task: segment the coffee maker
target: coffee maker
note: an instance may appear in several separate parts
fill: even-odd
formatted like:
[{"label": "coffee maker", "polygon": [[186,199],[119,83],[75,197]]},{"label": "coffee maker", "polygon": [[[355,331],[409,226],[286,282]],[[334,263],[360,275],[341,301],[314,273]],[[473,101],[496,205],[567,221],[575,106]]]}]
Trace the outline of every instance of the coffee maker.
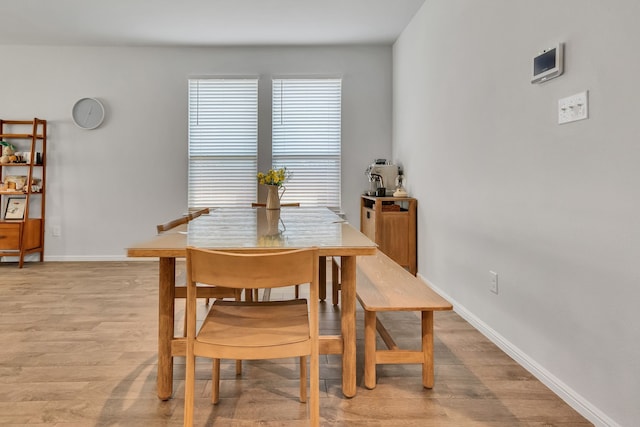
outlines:
[{"label": "coffee maker", "polygon": [[369,181],[369,190],[365,193],[370,196],[376,196],[381,197],[388,196],[392,196],[396,185],[396,180],[399,173],[399,169],[397,165],[392,165],[385,159],[377,159],[366,168],[365,173]]}]

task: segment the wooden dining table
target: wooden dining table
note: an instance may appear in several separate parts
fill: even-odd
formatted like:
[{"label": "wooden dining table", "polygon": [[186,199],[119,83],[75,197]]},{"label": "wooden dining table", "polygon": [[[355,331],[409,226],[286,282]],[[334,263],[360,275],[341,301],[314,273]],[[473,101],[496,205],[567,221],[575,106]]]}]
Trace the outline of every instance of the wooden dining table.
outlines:
[{"label": "wooden dining table", "polygon": [[[342,218],[327,208],[303,207],[284,207],[278,210],[269,210],[262,208],[218,208],[171,232],[154,236],[145,241],[134,244],[127,249],[127,257],[146,257],[159,258],[159,309],[157,395],[160,400],[169,400],[173,391],[173,357],[186,355],[186,339],[174,336],[174,313],[176,258],[185,258],[187,246],[221,250],[258,252],[317,247],[323,263],[328,256],[341,256],[341,289],[342,295],[340,303],[341,335],[322,335],[320,339],[320,354],[342,354],[342,391],[347,398],[356,395],[356,256],[375,255],[376,244]],[[319,280],[326,280],[326,270],[322,267]]]}]

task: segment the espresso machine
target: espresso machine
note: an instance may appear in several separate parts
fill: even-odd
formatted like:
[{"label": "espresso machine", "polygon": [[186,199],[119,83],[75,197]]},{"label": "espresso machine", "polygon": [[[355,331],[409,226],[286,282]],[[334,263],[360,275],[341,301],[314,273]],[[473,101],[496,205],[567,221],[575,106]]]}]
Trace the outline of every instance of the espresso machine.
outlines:
[{"label": "espresso machine", "polygon": [[366,193],[367,195],[372,196],[384,197],[385,196],[392,196],[396,186],[396,182],[399,172],[398,166],[390,164],[386,159],[377,159],[366,168],[365,173],[369,181],[369,188]]}]

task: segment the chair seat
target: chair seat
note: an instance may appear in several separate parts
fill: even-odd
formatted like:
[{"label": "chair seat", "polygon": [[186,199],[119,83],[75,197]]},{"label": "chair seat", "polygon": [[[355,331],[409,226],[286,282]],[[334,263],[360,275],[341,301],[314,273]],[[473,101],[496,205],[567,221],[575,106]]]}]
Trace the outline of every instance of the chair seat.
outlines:
[{"label": "chair seat", "polygon": [[[201,328],[196,341],[200,343],[225,347],[243,347],[247,349],[258,349],[269,346],[277,346],[310,342],[310,335],[307,304],[306,299],[283,301],[257,302],[252,303],[220,300],[214,302]],[[256,358],[265,358],[264,352],[256,352]],[[283,308],[285,308],[287,315],[283,317]]]}]

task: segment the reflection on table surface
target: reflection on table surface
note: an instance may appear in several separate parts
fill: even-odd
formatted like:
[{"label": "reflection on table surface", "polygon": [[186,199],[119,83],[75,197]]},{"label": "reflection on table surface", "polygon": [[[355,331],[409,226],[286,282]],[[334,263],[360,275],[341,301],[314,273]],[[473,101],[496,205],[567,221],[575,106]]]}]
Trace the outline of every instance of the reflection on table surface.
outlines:
[{"label": "reflection on table surface", "polygon": [[350,245],[350,233],[343,232],[345,221],[327,208],[286,207],[279,210],[270,210],[261,207],[257,208],[220,208],[189,222],[187,234],[187,245],[210,248],[239,248],[272,247],[295,248],[312,246],[325,247],[337,247]]}]

